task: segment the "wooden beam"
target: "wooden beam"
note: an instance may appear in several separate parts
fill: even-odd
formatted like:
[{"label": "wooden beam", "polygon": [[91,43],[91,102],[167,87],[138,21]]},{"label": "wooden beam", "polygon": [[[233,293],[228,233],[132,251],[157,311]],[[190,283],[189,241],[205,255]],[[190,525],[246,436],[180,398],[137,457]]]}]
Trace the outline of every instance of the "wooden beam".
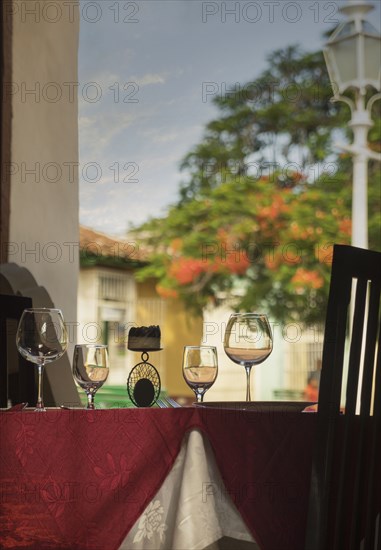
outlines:
[{"label": "wooden beam", "polygon": [[9,226],[10,212],[10,173],[9,168],[11,160],[11,129],[12,113],[11,96],[7,91],[9,88],[5,85],[12,82],[12,20],[10,6],[10,2],[2,2],[0,10],[0,71],[1,75],[0,98],[0,186],[1,190],[0,199],[0,263],[5,263],[8,259]]}]

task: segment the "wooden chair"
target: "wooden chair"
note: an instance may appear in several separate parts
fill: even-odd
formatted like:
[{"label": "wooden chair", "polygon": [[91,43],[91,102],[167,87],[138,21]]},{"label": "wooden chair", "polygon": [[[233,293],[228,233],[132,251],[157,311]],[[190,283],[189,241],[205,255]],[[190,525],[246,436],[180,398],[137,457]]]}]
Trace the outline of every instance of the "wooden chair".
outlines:
[{"label": "wooden chair", "polygon": [[34,377],[34,369],[18,352],[16,346],[16,334],[18,322],[25,308],[32,307],[32,302],[31,298],[11,295],[0,295],[0,347],[1,351],[0,372],[0,407],[7,407],[9,401],[13,404],[24,402],[32,403],[36,401]]},{"label": "wooden chair", "polygon": [[[381,341],[380,304],[381,276],[381,253],[342,245],[334,245],[332,271],[325,329],[317,421],[317,433],[312,472],[309,511],[306,536],[306,550],[379,550],[381,546]],[[340,413],[341,392],[346,381],[344,414]]]}]

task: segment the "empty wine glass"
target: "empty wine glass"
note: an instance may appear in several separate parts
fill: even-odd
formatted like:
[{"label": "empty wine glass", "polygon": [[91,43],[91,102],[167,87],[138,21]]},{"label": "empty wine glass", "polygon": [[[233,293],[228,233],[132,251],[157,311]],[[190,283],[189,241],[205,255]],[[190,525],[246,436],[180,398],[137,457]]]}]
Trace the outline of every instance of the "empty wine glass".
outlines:
[{"label": "empty wine glass", "polygon": [[237,313],[230,316],[225,332],[224,341],[224,348],[225,352],[232,361],[245,367],[247,384],[246,391],[246,401],[251,401],[250,382],[250,373],[253,365],[261,363],[270,355],[273,345],[271,328],[266,314],[248,313]]},{"label": "empty wine glass", "polygon": [[95,409],[94,396],[98,389],[103,385],[107,378],[109,373],[109,366],[107,345],[80,344],[75,346],[73,360],[73,375],[76,382],[85,392],[87,396],[87,409]]},{"label": "empty wine glass", "polygon": [[35,411],[45,411],[43,400],[43,374],[45,365],[60,358],[66,351],[68,342],[67,333],[64,323],[62,313],[59,309],[41,308],[30,308],[24,310],[19,323],[16,336],[16,343],[19,353],[27,360],[37,365],[38,369],[38,396]]},{"label": "empty wine glass", "polygon": [[194,392],[198,403],[202,402],[205,393],[212,385],[216,379],[218,372],[217,348],[213,346],[184,346],[183,363],[183,375],[185,380]]}]

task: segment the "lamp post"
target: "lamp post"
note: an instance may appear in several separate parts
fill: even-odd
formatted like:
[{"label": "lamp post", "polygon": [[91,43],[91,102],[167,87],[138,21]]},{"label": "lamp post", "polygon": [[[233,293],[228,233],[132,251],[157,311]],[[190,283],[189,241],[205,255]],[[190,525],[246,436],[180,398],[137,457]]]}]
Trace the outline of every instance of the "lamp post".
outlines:
[{"label": "lamp post", "polygon": [[[341,6],[340,11],[347,16],[347,20],[339,25],[327,42],[324,54],[334,94],[332,101],[342,101],[349,105],[352,117],[349,126],[353,129],[354,138],[353,145],[337,145],[342,149],[349,152],[353,155],[352,227],[352,245],[368,249],[368,200],[367,196],[368,162],[370,158],[381,161],[381,155],[369,150],[367,138],[369,129],[373,126],[371,111],[375,101],[381,98],[381,93],[375,93],[367,102],[367,91],[374,88],[377,92],[381,92],[381,34],[365,19],[365,15],[375,7],[366,0],[348,0],[346,5]],[[354,100],[342,94],[349,90],[353,90]]]}]

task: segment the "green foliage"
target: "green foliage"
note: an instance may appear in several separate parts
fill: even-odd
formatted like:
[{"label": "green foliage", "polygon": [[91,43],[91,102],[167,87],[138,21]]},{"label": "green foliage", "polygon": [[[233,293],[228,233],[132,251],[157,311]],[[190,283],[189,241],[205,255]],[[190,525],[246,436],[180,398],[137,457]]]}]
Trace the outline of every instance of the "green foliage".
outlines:
[{"label": "green foliage", "polygon": [[309,166],[326,158],[332,148],[332,129],[340,127],[345,120],[346,106],[331,103],[330,98],[332,94],[322,52],[303,54],[295,45],[283,50],[275,51],[268,59],[269,67],[256,79],[236,91],[225,96],[218,96],[213,100],[221,112],[221,117],[212,121],[207,125],[204,139],[185,158],[181,167],[189,171],[190,178],[180,190],[181,202],[206,192],[221,183],[221,176],[226,172],[232,175],[245,175],[250,168],[250,163],[255,162],[263,171],[270,160],[284,165],[298,159],[298,164],[303,171]]}]

